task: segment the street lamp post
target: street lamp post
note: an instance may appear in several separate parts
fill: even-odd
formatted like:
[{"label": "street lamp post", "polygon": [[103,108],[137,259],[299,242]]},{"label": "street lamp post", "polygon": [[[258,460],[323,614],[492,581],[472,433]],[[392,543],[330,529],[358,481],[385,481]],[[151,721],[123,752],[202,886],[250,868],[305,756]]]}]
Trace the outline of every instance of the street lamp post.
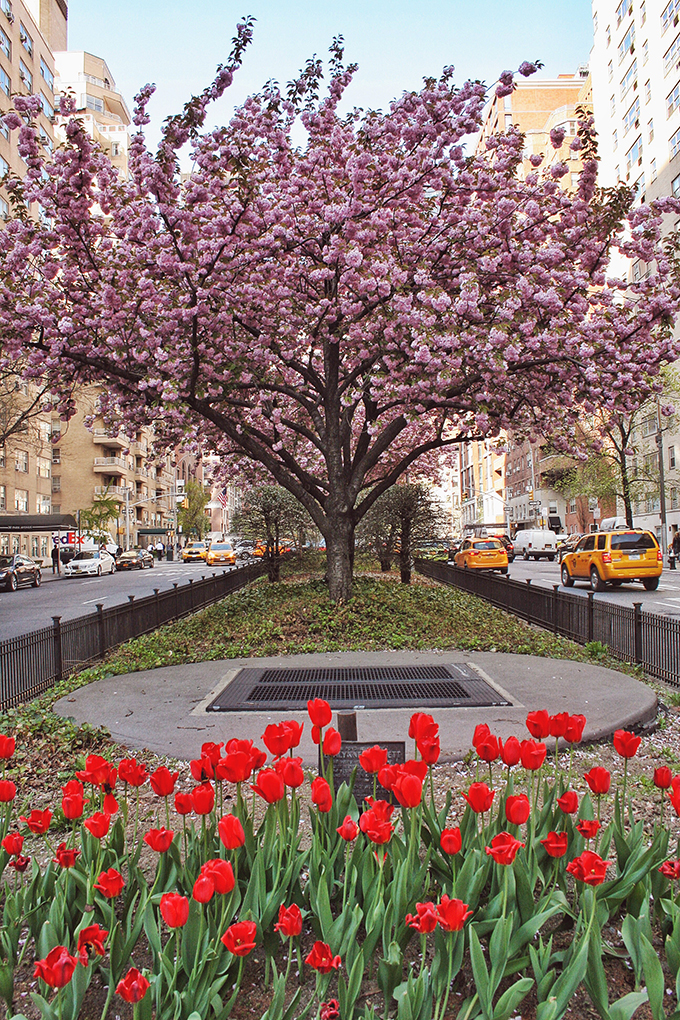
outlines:
[{"label": "street lamp post", "polygon": [[657,430],[656,441],[658,454],[659,474],[660,500],[661,538],[662,555],[665,563],[666,562],[668,550],[667,533],[666,501],[665,496],[665,475],[663,445],[663,436],[661,423],[660,402],[657,396]]}]

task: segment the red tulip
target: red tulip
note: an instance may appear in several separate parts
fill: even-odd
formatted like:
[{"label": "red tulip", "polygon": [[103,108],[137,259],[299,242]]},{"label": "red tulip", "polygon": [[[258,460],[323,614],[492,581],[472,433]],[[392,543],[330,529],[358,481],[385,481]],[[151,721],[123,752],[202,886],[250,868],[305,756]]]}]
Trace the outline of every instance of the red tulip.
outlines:
[{"label": "red tulip", "polygon": [[671,785],[673,776],[670,768],[663,766],[654,770],[654,775],[653,779],[655,787],[662,790],[671,788]]},{"label": "red tulip", "polygon": [[14,754],[15,748],[15,738],[0,734],[0,759],[7,760]]},{"label": "red tulip", "polygon": [[557,803],[563,813],[568,814],[574,813],[578,810],[579,802],[577,793],[575,791],[567,790],[561,797],[557,798]]},{"label": "red tulip", "polygon": [[166,893],[161,897],[160,904],[160,912],[166,923],[169,927],[174,928],[183,927],[187,922],[189,914],[189,900],[183,895],[176,893]]},{"label": "red tulip", "polygon": [[153,850],[160,853],[166,852],[171,845],[174,837],[174,832],[163,827],[159,829],[150,828],[143,838],[145,843]]},{"label": "red tulip", "polygon": [[489,763],[495,761],[499,756],[500,751],[498,738],[494,735],[490,733],[476,745],[476,750],[480,759]]},{"label": "red tulip", "polygon": [[543,845],[546,851],[551,857],[558,858],[564,856],[567,850],[568,844],[568,834],[565,832],[560,832],[550,831],[546,837],[540,841]]},{"label": "red tulip", "polygon": [[423,738],[417,742],[417,748],[423,761],[429,765],[433,765],[437,763],[439,759],[441,751],[440,740],[439,736],[435,736],[430,738]]},{"label": "red tulip", "polygon": [[443,895],[440,903],[437,907],[437,918],[442,929],[448,932],[458,931],[462,930],[465,920],[474,913],[468,909],[468,905],[459,899],[449,899],[448,895]]},{"label": "red tulip", "polygon": [[67,848],[65,843],[63,841],[58,847],[56,851],[56,856],[53,860],[65,869],[71,868],[75,865],[77,858],[81,852],[80,850]]},{"label": "red tulip", "polygon": [[22,873],[26,870],[31,859],[30,857],[20,855],[20,856],[13,858],[8,862],[8,866],[11,867],[17,871]]},{"label": "red tulip", "polygon": [[462,840],[460,827],[449,829],[444,829],[441,834],[440,839],[440,845],[443,852],[451,856],[457,854],[461,850],[462,844]]},{"label": "red tulip", "polygon": [[220,759],[221,750],[224,745],[224,742],[204,742],[201,747],[201,755],[207,757],[213,766],[214,767]]},{"label": "red tulip", "polygon": [[359,826],[368,839],[377,845],[383,845],[390,840],[393,832],[393,828],[388,815],[387,819],[384,812],[377,808],[377,804],[386,802],[376,802],[376,806],[367,811],[363,812],[359,819]]},{"label": "red tulip", "polygon": [[171,773],[169,769],[165,766],[159,766],[149,777],[150,783],[153,790],[158,796],[167,797],[171,795],[174,791],[175,783],[179,775],[178,771]]},{"label": "red tulip", "polygon": [[227,814],[220,819],[218,823],[218,830],[220,838],[226,849],[235,849],[245,844],[245,835],[243,827],[239,819],[232,814]]},{"label": "red tulip", "polygon": [[71,955],[67,948],[63,946],[57,946],[48,953],[46,958],[35,962],[34,977],[42,979],[50,988],[62,988],[70,982],[78,962],[77,958]]},{"label": "red tulip", "polygon": [[107,871],[100,873],[97,883],[94,884],[94,888],[101,892],[105,898],[112,899],[118,896],[123,890],[125,883],[123,876],[115,869],[111,867]]},{"label": "red tulip", "polygon": [[486,853],[494,858],[495,862],[501,865],[511,865],[515,858],[517,851],[526,845],[518,840],[508,832],[501,832],[492,839],[491,843],[491,847],[486,847]]},{"label": "red tulip", "polygon": [[407,808],[415,808],[420,804],[422,799],[423,785],[422,781],[417,776],[402,772],[397,778],[393,787],[393,791],[400,805]]},{"label": "red tulip", "polygon": [[485,813],[490,809],[495,793],[484,783],[481,782],[471,783],[467,794],[462,792],[462,795],[475,813]]},{"label": "red tulip", "polygon": [[429,713],[417,712],[411,716],[409,724],[408,736],[416,742],[425,738],[436,736],[440,728]]},{"label": "red tulip", "polygon": [[273,769],[264,769],[260,771],[256,784],[251,784],[251,789],[270,804],[280,801],[285,796],[285,788],[283,780]]},{"label": "red tulip", "polygon": [[20,816],[20,820],[26,824],[30,831],[37,835],[44,835],[49,829],[52,813],[49,809],[41,810],[33,809],[28,817]]},{"label": "red tulip", "polygon": [[605,794],[609,791],[611,782],[611,777],[608,770],[600,766],[595,766],[587,773],[585,773],[584,777],[590,789],[594,794],[599,795]]},{"label": "red tulip", "polygon": [[332,711],[328,702],[320,698],[308,701],[307,706],[309,716],[313,725],[322,728],[326,726],[331,722],[332,716]]},{"label": "red tulip", "polygon": [[0,803],[8,803],[14,800],[16,796],[16,785],[10,780],[0,779]]},{"label": "red tulip", "polygon": [[274,930],[280,932],[283,937],[295,937],[301,934],[302,928],[302,917],[300,909],[297,904],[291,904],[288,908],[282,903],[279,909],[278,921]]},{"label": "red tulip", "polygon": [[189,814],[193,810],[193,806],[191,794],[179,790],[175,795],[174,800],[175,811],[182,816]]},{"label": "red tulip", "polygon": [[392,815],[396,807],[389,802],[384,800],[374,800],[371,796],[364,799],[374,816],[381,821],[390,821]]},{"label": "red tulip", "polygon": [[135,968],[131,968],[119,983],[116,988],[116,993],[125,1001],[132,1004],[140,1002],[144,997],[150,986],[149,980]]},{"label": "red tulip", "polygon": [[340,1010],[339,1001],[336,999],[331,999],[320,1004],[319,1011],[319,1020],[340,1020]]},{"label": "red tulip", "polygon": [[121,781],[132,787],[139,787],[144,784],[148,776],[146,765],[143,763],[138,763],[135,758],[121,760],[118,767],[118,774]]},{"label": "red tulip", "polygon": [[320,941],[316,941],[311,951],[308,955],[305,960],[312,968],[323,974],[328,974],[333,969],[338,969],[341,965],[341,960],[340,956],[333,956],[330,946]]},{"label": "red tulip", "polygon": [[546,755],[547,749],[544,743],[531,740],[523,740],[520,745],[520,754],[522,766],[528,770],[534,771],[539,769],[542,765]]},{"label": "red tulip", "polygon": [[641,741],[641,737],[631,732],[623,730],[616,730],[613,736],[613,744],[615,749],[620,756],[626,759],[634,757],[638,751]]},{"label": "red tulip", "polygon": [[231,925],[221,938],[221,940],[229,952],[236,956],[242,957],[247,955],[255,948],[256,930],[256,923],[252,921],[242,921]]},{"label": "red tulip", "polygon": [[292,740],[295,732],[291,730],[288,722],[284,722],[277,724],[271,724],[267,726],[263,735],[262,739],[270,753],[275,757],[279,757],[287,753],[293,747]]},{"label": "red tulip", "polygon": [[214,778],[214,767],[209,757],[202,755],[200,759],[190,760],[190,768],[191,774],[198,784],[202,784]]},{"label": "red tulip", "polygon": [[528,797],[524,794],[516,796],[509,796],[506,801],[505,808],[506,818],[511,824],[520,825],[524,824],[527,820],[531,811],[531,806]]},{"label": "red tulip", "polygon": [[433,902],[426,902],[422,903],[416,903],[416,915],[411,914],[407,914],[405,920],[407,925],[413,928],[421,934],[426,934],[434,931],[438,923],[437,908]]},{"label": "red tulip", "polygon": [[2,848],[11,856],[19,856],[22,851],[24,841],[24,837],[17,833],[9,833],[2,841]]},{"label": "red tulip", "polygon": [[598,854],[585,850],[580,856],[575,858],[567,865],[566,870],[573,875],[575,879],[589,885],[594,886],[601,884],[605,880],[606,874],[606,870],[610,862],[603,860]]},{"label": "red tulip", "polygon": [[680,787],[673,785],[669,793],[669,798],[672,805],[676,813],[676,815],[680,816]]},{"label": "red tulip", "polygon": [[80,930],[78,934],[77,949],[81,964],[87,966],[91,957],[95,954],[101,956],[105,954],[104,942],[110,932],[103,929],[97,924],[92,924]]},{"label": "red tulip", "polygon": [[586,839],[594,838],[597,834],[600,828],[600,821],[588,819],[584,819],[577,823],[576,827],[580,834]]},{"label": "red tulip", "polygon": [[397,777],[399,774],[399,765],[388,765],[383,766],[378,772],[378,783],[386,789],[390,791],[392,790]]},{"label": "red tulip", "polygon": [[505,765],[511,767],[518,764],[521,758],[520,743],[517,737],[511,736],[504,742],[499,739],[499,750],[501,759]]},{"label": "red tulip", "polygon": [[82,783],[77,780],[71,780],[62,787],[62,798],[61,805],[64,816],[69,820],[76,820],[80,818],[84,811],[84,788]]},{"label": "red tulip", "polygon": [[110,825],[110,815],[103,812],[97,812],[89,818],[85,820],[84,825],[93,836],[98,839],[102,839],[108,833]]},{"label": "red tulip", "polygon": [[329,727],[324,736],[322,748],[323,754],[333,758],[335,756],[340,752],[342,744],[340,733],[334,727]]},{"label": "red tulip", "polygon": [[526,720],[526,726],[532,736],[541,741],[550,735],[550,716],[546,709],[528,713]]},{"label": "red tulip", "polygon": [[670,879],[674,881],[680,878],[680,860],[670,860],[663,863],[658,869],[659,872]]},{"label": "red tulip", "polygon": [[288,757],[280,758],[274,763],[275,771],[280,775],[287,787],[294,789],[299,788],[304,782],[304,772],[302,768],[302,757]]},{"label": "red tulip", "polygon": [[194,883],[192,893],[193,899],[200,903],[205,904],[211,900],[215,891],[215,885],[212,877],[201,869],[199,875]]},{"label": "red tulip", "polygon": [[311,799],[321,813],[327,813],[331,810],[333,801],[332,792],[328,783],[323,777],[316,777],[311,784]]},{"label": "red tulip", "polygon": [[378,745],[374,746],[362,752],[359,756],[359,763],[365,772],[372,774],[377,773],[387,762],[388,753],[386,748],[383,748]]},{"label": "red tulip", "polygon": [[564,738],[568,743],[580,743],[586,722],[586,717],[582,715],[578,714],[569,716],[569,720],[565,731]]},{"label": "red tulip", "polygon": [[111,767],[111,763],[101,756],[94,754],[87,756],[85,770],[76,772],[76,777],[83,782],[100,787],[108,778]]},{"label": "red tulip", "polygon": [[215,803],[215,795],[214,790],[211,784],[206,782],[195,787],[190,793],[191,804],[194,812],[199,815],[207,815],[212,811]]},{"label": "red tulip", "polygon": [[235,888],[235,877],[231,863],[220,858],[214,858],[204,863],[201,869],[201,873],[208,876],[213,882],[215,891],[218,895],[227,895]]},{"label": "red tulip", "polygon": [[252,775],[253,767],[250,754],[242,750],[237,750],[228,753],[219,761],[215,767],[215,775],[217,779],[235,783],[246,781]]},{"label": "red tulip", "polygon": [[491,732],[489,727],[485,722],[476,726],[473,734],[472,743],[473,747],[477,748],[478,744],[488,736],[489,736]]},{"label": "red tulip", "polygon": [[570,717],[567,712],[562,712],[549,717],[549,735],[556,738],[565,737],[569,723]]},{"label": "red tulip", "polygon": [[357,837],[359,829],[355,821],[347,814],[341,826],[336,829],[336,830],[343,840],[348,842],[352,841]]}]

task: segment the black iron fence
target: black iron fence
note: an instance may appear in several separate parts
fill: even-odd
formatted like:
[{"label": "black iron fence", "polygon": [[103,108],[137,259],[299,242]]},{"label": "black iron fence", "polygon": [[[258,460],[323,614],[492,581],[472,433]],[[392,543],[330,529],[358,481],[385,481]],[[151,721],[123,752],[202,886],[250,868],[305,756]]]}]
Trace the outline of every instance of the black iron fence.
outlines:
[{"label": "black iron fence", "polygon": [[532,585],[530,580],[522,582],[480,571],[465,570],[440,562],[416,560],[416,569],[424,575],[474,594],[532,623],[582,644],[598,641],[607,646],[614,655],[624,661],[641,665],[647,673],[675,686],[680,686],[680,620],[643,611],[641,603],[634,603],[632,607],[611,604],[602,599],[595,599],[590,591],[587,598],[560,590],[560,585],[555,585],[550,589]]},{"label": "black iron fence", "polygon": [[218,601],[256,579],[265,569],[262,563],[257,563],[192,581],[181,587],[176,583],[167,591],[154,590],[154,595],[138,599],[128,595],[128,603],[106,609],[99,603],[93,614],[62,622],[61,617],[54,617],[51,626],[0,642],[0,711],[34,698],[50,688],[74,671],[103,658],[107,652],[131,639],[153,631],[160,626],[191,614]]}]

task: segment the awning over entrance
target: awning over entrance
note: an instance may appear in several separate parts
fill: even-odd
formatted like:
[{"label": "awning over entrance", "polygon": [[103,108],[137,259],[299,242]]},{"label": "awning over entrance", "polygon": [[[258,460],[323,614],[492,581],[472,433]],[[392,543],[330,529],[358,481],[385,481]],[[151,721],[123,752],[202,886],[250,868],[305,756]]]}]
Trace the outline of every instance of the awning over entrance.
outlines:
[{"label": "awning over entrance", "polygon": [[49,514],[31,515],[0,515],[0,533],[33,533],[37,532],[44,533],[58,531],[71,531],[77,529],[77,523],[73,515],[66,514],[62,515]]},{"label": "awning over entrance", "polygon": [[165,535],[169,534],[170,528],[148,528],[146,529],[137,529],[137,535]]}]

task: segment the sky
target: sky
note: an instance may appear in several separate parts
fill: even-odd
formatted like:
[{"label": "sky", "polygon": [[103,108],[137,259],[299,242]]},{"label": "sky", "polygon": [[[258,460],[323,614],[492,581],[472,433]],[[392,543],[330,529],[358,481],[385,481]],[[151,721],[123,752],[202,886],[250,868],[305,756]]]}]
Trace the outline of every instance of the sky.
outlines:
[{"label": "sky", "polygon": [[477,77],[491,84],[503,69],[515,69],[524,60],[541,60],[545,65],[539,77],[555,77],[588,62],[592,38],[591,0],[487,0],[463,3],[459,0],[348,0],[335,4],[313,0],[119,0],[114,4],[100,0],[69,0],[69,50],[86,50],[105,59],[130,109],[137,89],[151,81],[158,87],[149,109],[153,121],[146,133],[153,144],[163,118],[180,110],[187,99],[211,83],[217,65],[227,59],[237,22],[248,13],[256,18],[254,38],[232,87],[214,108],[208,126],[228,122],[232,109],[271,78],[283,84],[294,78],[310,56],[325,56],[335,35],[344,36],[346,60],[360,66],[346,97],[347,105],[386,109],[391,99],[407,90],[419,88],[424,76],[437,76],[445,65],[455,65],[457,82]]}]

